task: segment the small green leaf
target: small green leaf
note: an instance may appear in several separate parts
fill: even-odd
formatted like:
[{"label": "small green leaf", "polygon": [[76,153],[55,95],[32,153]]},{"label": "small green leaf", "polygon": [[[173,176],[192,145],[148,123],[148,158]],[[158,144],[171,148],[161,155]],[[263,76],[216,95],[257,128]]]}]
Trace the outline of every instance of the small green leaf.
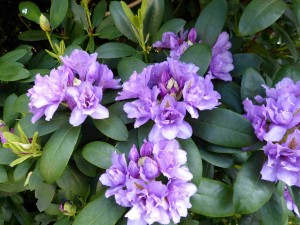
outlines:
[{"label": "small green leaf", "polygon": [[274,86],[283,79],[285,78],[289,78],[293,80],[294,82],[298,82],[300,79],[300,66],[296,64],[297,65],[286,65],[282,66],[278,72],[277,72],[273,81],[272,87],[273,86]]},{"label": "small green leaf", "polygon": [[43,153],[41,157],[40,164],[40,171],[45,180],[49,183],[56,181],[62,174],[67,165],[70,158],[77,142],[79,135],[80,131],[80,127],[74,127],[67,125],[60,129],[55,132],[48,141],[43,150]]},{"label": "small green leaf", "polygon": [[66,16],[68,9],[68,0],[52,0],[50,10],[50,22],[52,30],[53,30],[59,26],[63,21]]},{"label": "small green leaf", "polygon": [[38,186],[38,187],[35,191],[35,196],[38,200],[36,204],[39,211],[41,212],[47,209],[51,203],[54,196],[55,190],[55,189],[52,185],[44,183],[43,183]]},{"label": "small green leaf", "polygon": [[122,32],[121,34],[120,31],[114,26],[108,26],[101,29],[102,30],[97,30],[98,36],[99,38],[104,39],[112,40],[121,36],[122,36]]},{"label": "small green leaf", "polygon": [[26,114],[29,113],[29,105],[28,107],[29,101],[29,97],[25,94],[22,95],[21,94],[15,102],[13,106],[15,111],[17,112]]},{"label": "small green leaf", "polygon": [[9,165],[10,163],[18,158],[10,149],[6,149],[0,146],[0,165]]},{"label": "small green leaf", "polygon": [[44,31],[40,30],[27,30],[29,31],[25,31],[21,33],[18,37],[18,39],[22,40],[23,41],[38,41],[47,40],[47,37]]},{"label": "small green leaf", "polygon": [[261,0],[252,0],[246,7],[243,13],[239,22],[239,31],[241,36],[245,36],[253,34],[266,28],[275,22],[284,12],[286,8],[286,4],[281,0],[267,0],[269,1]]},{"label": "small green leaf", "polygon": [[0,165],[0,183],[4,183],[8,181],[8,177],[7,172],[4,166],[2,165]]},{"label": "small green leaf", "polygon": [[155,41],[160,41],[162,38],[163,33],[168,32],[172,32],[177,33],[183,28],[186,23],[186,21],[182,19],[178,18],[177,18],[170,20],[163,24],[159,30],[156,34],[153,39]]},{"label": "small green leaf", "polygon": [[28,1],[24,2],[21,2],[19,5],[19,10],[22,15],[26,18],[30,20],[39,24],[39,20],[41,13],[39,8],[35,3]]},{"label": "small green leaf", "polygon": [[6,81],[10,82],[11,81],[17,81],[29,77],[30,75],[29,71],[25,69],[24,68],[23,64],[15,62],[9,62],[3,61],[5,62],[0,61],[0,81]]},{"label": "small green leaf", "polygon": [[93,120],[94,123],[97,129],[103,133],[105,135],[115,140],[122,141],[123,141],[127,140],[128,136],[128,131],[122,120],[115,115],[111,113],[110,113],[109,117],[105,119]]},{"label": "small green leaf", "polygon": [[204,75],[210,63],[212,54],[210,46],[206,44],[194,44],[194,45],[190,47],[184,52],[180,58],[180,61],[187,63],[192,63],[195,65],[199,67],[199,69],[198,74],[202,76]]},{"label": "small green leaf", "polygon": [[92,142],[91,142],[84,146],[82,153],[83,157],[89,162],[98,167],[104,169],[108,169],[111,165],[111,161],[112,155],[114,152],[118,152],[118,149],[111,145],[105,142],[96,141]]},{"label": "small green leaf", "polygon": [[269,182],[267,181],[261,180],[261,176],[260,172],[263,164],[265,161],[265,157],[262,151],[256,152],[252,154],[243,166],[237,176],[236,180],[234,184],[233,198],[233,202],[235,209],[236,213],[245,214],[249,214],[254,212],[261,208],[266,202],[270,199],[274,189],[274,183]]},{"label": "small green leaf", "polygon": [[218,37],[218,36],[221,32],[226,20],[227,12],[227,7],[228,9],[227,2],[224,0],[213,0],[201,11],[200,15],[197,20],[195,26],[198,36],[200,35],[201,40],[205,43],[209,44],[211,46],[215,43]]},{"label": "small green leaf", "polygon": [[18,117],[19,113],[15,111],[14,112],[14,107],[13,107],[15,102],[18,97],[16,94],[12,94],[6,99],[3,111],[3,119],[6,125],[6,126],[11,127],[12,125]]},{"label": "small green leaf", "polygon": [[17,181],[23,178],[25,178],[26,175],[28,171],[32,165],[34,161],[29,159],[30,160],[27,160],[22,163],[17,165],[15,168],[13,175],[15,181]]},{"label": "small green leaf", "polygon": [[243,101],[247,97],[253,100],[256,95],[260,95],[263,96],[265,92],[265,89],[261,86],[266,83],[265,82],[261,75],[255,70],[253,68],[249,68],[245,70],[242,77],[241,88],[241,97]]},{"label": "small green leaf", "polygon": [[12,51],[11,51],[7,53],[0,57],[0,61],[5,61],[10,62],[14,61],[14,62],[20,59],[25,56],[28,52],[26,49],[17,49]]},{"label": "small green leaf", "polygon": [[86,205],[81,212],[77,215],[73,224],[74,225],[114,225],[119,219],[122,216],[126,209],[125,207],[122,207],[116,204],[114,199],[112,198],[107,199],[104,195],[101,195],[101,196]]},{"label": "small green leaf", "polygon": [[104,59],[109,58],[119,58],[136,54],[137,52],[135,49],[128,45],[123,43],[114,42],[110,42],[102,45],[94,51],[98,53],[98,58]]},{"label": "small green leaf", "polygon": [[122,82],[128,81],[130,76],[132,75],[135,70],[138,73],[142,72],[143,69],[147,66],[144,62],[140,60],[135,57],[125,57],[127,58],[123,58],[119,63],[117,68],[119,77],[122,79]]},{"label": "small green leaf", "polygon": [[212,180],[206,178],[202,178],[196,194],[191,197],[192,208],[191,209],[192,212],[206,216],[213,217],[222,217],[231,216],[234,214],[234,210],[232,202],[232,189],[228,186],[218,181]]},{"label": "small green leaf", "polygon": [[94,28],[96,27],[102,22],[105,15],[106,10],[107,8],[107,4],[105,0],[100,0],[102,1],[99,1],[95,7],[95,8],[92,15],[92,24]]}]

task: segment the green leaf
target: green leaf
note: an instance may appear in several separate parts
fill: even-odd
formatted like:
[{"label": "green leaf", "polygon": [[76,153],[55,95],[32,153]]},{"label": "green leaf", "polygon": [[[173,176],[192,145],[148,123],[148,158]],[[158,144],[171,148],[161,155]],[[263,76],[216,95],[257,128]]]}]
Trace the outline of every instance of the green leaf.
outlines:
[{"label": "green leaf", "polygon": [[7,53],[0,57],[0,61],[2,62],[3,61],[11,62],[14,61],[14,62],[20,59],[25,56],[28,52],[26,49],[18,49],[11,51]]},{"label": "green leaf", "polygon": [[144,31],[144,35],[151,34],[149,35],[154,36],[158,31],[164,15],[164,1],[150,0],[145,1],[147,2],[146,13],[144,17],[143,24]]},{"label": "green leaf", "polygon": [[233,77],[236,77],[242,75],[243,72],[248,68],[252,68],[258,70],[259,70],[261,63],[262,65],[263,60],[262,58],[255,54],[249,53],[240,53],[238,54],[234,54],[233,57],[234,70],[231,73]]},{"label": "green leaf", "polygon": [[111,161],[112,155],[114,152],[118,152],[118,149],[111,145],[105,142],[96,141],[92,142],[91,142],[84,146],[82,153],[83,157],[89,162],[98,167],[104,169],[108,169],[111,165]]},{"label": "green leaf", "polygon": [[286,77],[291,79],[295,82],[298,82],[300,79],[300,66],[296,64],[297,65],[286,65],[280,68],[280,69],[276,74],[274,79],[273,82],[272,86],[274,86],[280,81],[284,78],[286,78]]},{"label": "green leaf", "polygon": [[193,175],[193,177],[192,182],[197,185],[199,185],[202,177],[202,158],[200,154],[199,150],[194,142],[190,137],[189,139],[183,140],[185,139],[180,139],[180,141],[179,141],[182,148],[184,150],[187,152],[187,165],[190,171]]},{"label": "green leaf", "polygon": [[281,199],[275,190],[270,200],[262,207],[259,209],[258,213],[260,216],[262,223],[262,225],[270,225],[268,224],[277,225],[282,225],[287,224],[287,219],[288,215],[286,206],[283,204],[286,204],[285,200]]},{"label": "green leaf", "polygon": [[7,149],[0,146],[0,165],[9,165],[10,163],[18,158],[10,149]]},{"label": "green leaf", "polygon": [[134,119],[132,119],[128,118],[127,113],[123,110],[124,104],[127,102],[125,101],[118,101],[108,107],[109,111],[110,112],[112,113],[122,120],[124,124],[134,123]]},{"label": "green leaf", "polygon": [[1,62],[0,60],[0,81],[6,81],[10,82],[11,81],[17,81],[29,77],[30,75],[29,71],[25,69],[24,68],[23,64],[15,62]]},{"label": "green leaf", "polygon": [[197,20],[195,26],[197,33],[198,37],[200,35],[201,40],[205,43],[209,44],[211,46],[215,43],[218,37],[218,36],[221,32],[226,20],[227,12],[227,7],[228,9],[227,2],[224,0],[213,0],[201,11],[200,15]]},{"label": "green leaf", "polygon": [[[82,30],[82,26],[84,30],[88,30],[89,26],[89,25],[85,11],[83,6],[76,3],[76,1],[70,1],[71,5],[71,10],[74,16],[74,20],[76,23],[74,24],[80,24],[80,30]],[[79,26],[75,27],[75,30],[79,30]]]},{"label": "green leaf", "polygon": [[250,98],[252,101],[256,95],[261,95],[262,97],[265,93],[265,89],[261,86],[266,83],[265,82],[262,76],[257,71],[252,68],[249,68],[245,70],[242,77],[241,88],[241,97],[243,101],[246,97]]},{"label": "green leaf", "polygon": [[7,172],[4,166],[2,165],[0,165],[0,183],[4,183],[8,181],[8,177]]},{"label": "green leaf", "polygon": [[67,125],[60,129],[55,132],[48,141],[43,150],[43,153],[41,157],[40,164],[40,171],[45,180],[49,183],[56,181],[62,174],[67,165],[70,158],[77,142],[79,135],[80,131],[80,127],[74,127]]},{"label": "green leaf", "polygon": [[183,28],[186,23],[186,21],[182,19],[178,18],[177,18],[170,20],[163,24],[159,30],[156,34],[153,39],[155,41],[160,41],[162,38],[163,33],[168,32],[172,32],[177,33]]},{"label": "green leaf", "polygon": [[18,98],[15,102],[13,106],[15,111],[17,112],[26,114],[29,113],[29,105],[28,107],[29,101],[29,96],[28,98],[27,94],[23,94],[18,97]]},{"label": "green leaf", "polygon": [[239,32],[241,36],[245,36],[253,34],[266,28],[272,24],[284,13],[286,6],[286,4],[281,0],[267,0],[269,1],[261,0],[252,0],[246,7],[243,13],[239,22]]},{"label": "green leaf", "polygon": [[234,210],[232,202],[232,189],[228,186],[221,182],[204,178],[202,178],[196,194],[191,197],[192,208],[191,209],[192,212],[206,216],[213,217],[222,217],[231,216],[234,214]]},{"label": "green leaf", "polygon": [[125,207],[122,207],[116,204],[114,199],[112,198],[107,199],[103,194],[102,196],[101,196],[95,200],[87,204],[83,209],[77,216],[74,221],[73,225],[83,225],[81,224],[88,225],[114,225],[119,219],[122,216],[126,209]]},{"label": "green leaf", "polygon": [[117,68],[119,77],[122,79],[122,82],[128,81],[130,76],[132,75],[135,70],[138,73],[142,72],[143,69],[147,66],[144,62],[140,60],[135,57],[125,57],[127,58],[123,58],[119,63]]},{"label": "green leaf", "polygon": [[97,173],[98,168],[90,163],[82,156],[82,152],[81,151],[77,151],[73,154],[76,164],[77,168],[81,171],[80,172],[87,176],[91,177],[95,177],[98,172]]},{"label": "green leaf", "polygon": [[97,129],[103,133],[105,135],[115,140],[122,141],[123,141],[127,140],[128,136],[128,131],[122,120],[114,114],[110,113],[109,117],[105,119],[96,120],[94,119],[93,121]]},{"label": "green leaf", "polygon": [[50,22],[52,30],[53,30],[59,26],[63,21],[66,16],[68,9],[68,0],[52,0],[50,10]]},{"label": "green leaf", "polygon": [[99,38],[104,39],[112,40],[121,36],[122,36],[122,32],[121,34],[120,31],[114,26],[109,26],[105,27],[98,31],[97,29],[98,36]]},{"label": "green leaf", "polygon": [[123,141],[119,142],[116,144],[116,148],[122,153],[126,153],[124,154],[128,155],[133,145],[139,146],[138,134],[138,130],[137,129],[133,129],[129,131],[128,141]]},{"label": "green leaf", "polygon": [[111,43],[106,43],[98,47],[98,48],[94,51],[98,53],[98,58],[104,59],[111,58],[119,58],[136,54],[137,52],[135,49],[128,45],[123,43],[113,42],[109,42]]},{"label": "green leaf", "polygon": [[64,125],[68,123],[69,119],[69,115],[65,113],[56,113],[53,118],[49,121],[42,119],[39,120],[34,123],[31,122],[32,115],[31,114],[27,115],[20,120],[19,123],[21,126],[23,130],[29,138],[33,137],[34,133],[37,132],[39,133],[39,136],[43,136],[47,134],[49,134],[59,129]]},{"label": "green leaf", "polygon": [[211,143],[222,146],[227,147],[239,148],[252,145],[256,142],[256,138],[254,134],[253,129],[250,122],[245,118],[241,115],[226,109],[219,108],[208,111],[204,111],[199,113],[199,118],[196,120],[191,120],[190,122],[193,128],[193,134]]},{"label": "green leaf", "polygon": [[95,8],[92,15],[92,24],[93,28],[97,27],[103,20],[103,18],[104,18],[107,6],[107,4],[105,0],[101,0],[95,7]]},{"label": "green leaf", "polygon": [[133,30],[132,27],[131,23],[125,13],[122,7],[120,2],[116,1],[112,1],[110,4],[109,9],[115,25],[121,33],[127,37],[129,39],[137,43],[137,40]]},{"label": "green leaf", "polygon": [[35,3],[28,1],[24,2],[21,2],[19,5],[19,10],[22,15],[26,18],[30,20],[39,24],[39,20],[41,13],[39,8]]},{"label": "green leaf", "polygon": [[19,113],[15,111],[14,112],[14,107],[13,107],[15,102],[18,97],[17,95],[13,93],[6,99],[3,111],[3,119],[6,125],[6,126],[11,127],[12,125],[18,117]]},{"label": "green leaf", "polygon": [[25,31],[21,33],[18,37],[18,39],[22,40],[23,41],[38,41],[47,40],[47,38],[45,32],[41,30],[27,30],[29,31]]},{"label": "green leaf", "polygon": [[47,209],[51,203],[54,196],[55,190],[55,189],[52,185],[44,183],[40,184],[42,185],[37,186],[39,187],[35,190],[35,196],[38,200],[36,204],[39,211],[41,212]]},{"label": "green leaf", "polygon": [[198,74],[202,76],[204,75],[210,63],[212,54],[210,46],[206,44],[194,44],[185,51],[180,58],[180,61],[187,63],[192,63],[197,66],[199,67],[199,69]]},{"label": "green leaf", "polygon": [[217,166],[221,168],[228,168],[233,167],[234,163],[234,160],[232,156],[227,154],[223,154],[210,152],[205,150],[201,148],[199,148],[200,153],[203,159],[213,165]]},{"label": "green leaf", "polygon": [[23,178],[25,178],[26,175],[28,171],[32,165],[34,161],[29,159],[27,160],[22,163],[17,165],[14,171],[13,176],[15,181],[17,181]]},{"label": "green leaf", "polygon": [[270,199],[274,189],[274,184],[267,181],[261,180],[261,176],[260,172],[263,164],[265,161],[265,157],[262,151],[256,152],[251,155],[242,168],[238,174],[236,180],[234,184],[233,198],[233,202],[235,209],[236,213],[245,214],[249,214],[254,212],[258,210]]}]

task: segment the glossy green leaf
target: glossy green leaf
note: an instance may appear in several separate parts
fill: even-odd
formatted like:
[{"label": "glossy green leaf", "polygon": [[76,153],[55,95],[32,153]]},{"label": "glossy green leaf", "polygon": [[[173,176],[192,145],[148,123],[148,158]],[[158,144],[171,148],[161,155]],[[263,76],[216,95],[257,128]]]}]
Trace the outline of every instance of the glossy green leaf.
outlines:
[{"label": "glossy green leaf", "polygon": [[25,69],[24,68],[23,64],[15,62],[1,62],[0,60],[0,81],[17,81],[29,77],[30,75],[29,71]]},{"label": "glossy green leaf", "polygon": [[44,183],[40,184],[42,185],[37,186],[39,187],[35,190],[35,197],[38,199],[36,204],[39,211],[41,212],[47,209],[51,203],[54,196],[55,190],[55,189],[52,185]]},{"label": "glossy green leaf", "polygon": [[18,158],[17,157],[10,149],[7,149],[3,148],[0,144],[0,165],[8,165],[13,161]]},{"label": "glossy green leaf", "polygon": [[205,43],[209,44],[211,46],[214,44],[217,39],[218,36],[221,32],[226,20],[228,5],[227,7],[227,2],[224,0],[213,0],[201,11],[200,15],[197,20],[195,26],[199,38],[199,35],[204,44]]},{"label": "glossy green leaf", "polygon": [[245,70],[242,77],[241,88],[241,96],[242,100],[243,100],[248,97],[249,99],[253,100],[256,95],[261,95],[262,97],[265,93],[265,88],[264,88],[261,86],[265,84],[265,82],[262,76],[257,71],[252,68],[249,68]]},{"label": "glossy green leaf", "polygon": [[[83,29],[82,28],[85,30],[88,30],[89,26],[88,20],[84,9],[83,5],[79,5],[75,2],[77,1],[70,1],[70,7],[74,17],[74,20],[78,26],[76,26],[74,31],[76,35],[76,32],[80,32],[78,31]],[[76,36],[78,37],[77,34]],[[80,34],[79,36],[81,36]]]},{"label": "glossy green leaf", "polygon": [[13,193],[22,192],[26,190],[24,183],[25,179],[21,179],[17,181],[14,180],[12,176],[8,172],[8,182],[2,183],[0,183],[0,191],[6,192],[9,193]]},{"label": "glossy green leaf", "polygon": [[73,225],[114,225],[119,219],[123,214],[127,208],[117,205],[115,202],[114,198],[107,198],[103,195],[102,195],[95,200],[87,204],[83,209],[76,217],[74,223],[73,221]]},{"label": "glossy green leaf", "polygon": [[47,134],[49,134],[57,130],[62,126],[66,124],[68,124],[69,115],[65,113],[56,113],[53,118],[49,121],[47,121],[43,118],[34,123],[34,124],[31,122],[32,114],[29,114],[22,118],[19,122],[23,130],[29,138],[33,137],[34,133],[38,131],[39,136],[43,136]]},{"label": "glossy green leaf", "polygon": [[97,173],[98,168],[87,161],[82,155],[81,151],[76,151],[73,155],[74,159],[76,163],[77,168],[81,171],[80,172],[87,176],[91,177],[95,177],[98,172]]},{"label": "glossy green leaf", "polygon": [[286,6],[286,4],[281,0],[267,0],[269,1],[261,0],[252,0],[246,7],[243,13],[239,22],[239,31],[241,36],[245,36],[253,34],[266,28],[272,24],[284,13]]},{"label": "glossy green leaf", "polygon": [[66,16],[68,9],[68,0],[52,0],[50,10],[50,22],[52,30],[53,30],[59,26],[63,21]]},{"label": "glossy green leaf", "polygon": [[300,79],[300,65],[296,65],[298,64],[294,65],[286,65],[280,68],[280,69],[276,74],[274,79],[273,82],[272,86],[274,86],[280,81],[284,78],[287,77],[291,79],[295,82],[299,81]]},{"label": "glossy green leaf", "polygon": [[181,55],[180,60],[181,61],[187,63],[192,63],[197,66],[199,67],[199,69],[198,74],[202,76],[204,75],[210,63],[211,57],[211,49],[209,45],[205,44],[195,44],[190,47]]},{"label": "glossy green leaf", "polygon": [[211,217],[222,217],[231,216],[234,214],[234,210],[232,202],[232,189],[228,186],[221,182],[204,178],[202,178],[196,194],[191,197],[191,202],[192,206],[191,211],[198,214]]},{"label": "glossy green leaf", "polygon": [[106,10],[107,6],[107,4],[105,0],[100,0],[102,1],[99,1],[95,7],[95,8],[92,15],[92,24],[94,28],[98,26],[102,21],[105,15]]},{"label": "glossy green leaf", "polygon": [[55,132],[48,141],[44,148],[40,163],[40,170],[42,175],[47,182],[51,183],[57,180],[62,174],[67,165],[70,158],[77,142],[79,135],[80,131],[80,127],[73,127],[70,125],[66,125],[60,129]]},{"label": "glossy green leaf", "polygon": [[111,40],[115,39],[123,35],[122,34],[115,26],[108,26],[106,27],[105,27],[98,31],[97,32],[98,35],[97,36],[102,39],[106,39]]},{"label": "glossy green leaf", "polygon": [[232,156],[225,154],[215,153],[204,150],[206,149],[200,148],[199,149],[200,153],[203,159],[213,165],[222,168],[229,168],[234,166],[234,160]]},{"label": "glossy green leaf", "polygon": [[6,169],[3,165],[0,165],[0,183],[4,183],[8,181],[8,177]]},{"label": "glossy green leaf", "polygon": [[28,52],[26,49],[18,49],[11,51],[7,53],[0,57],[0,61],[5,61],[9,62],[16,61],[20,59],[25,56]]},{"label": "glossy green leaf", "polygon": [[149,35],[154,36],[158,31],[163,18],[164,12],[164,1],[151,0],[147,0],[146,9],[146,14],[145,14],[143,23],[144,27],[144,35],[151,34]]},{"label": "glossy green leaf", "polygon": [[111,43],[106,43],[102,45],[95,50],[98,54],[98,58],[104,59],[115,58],[119,58],[136,54],[137,52],[135,49],[128,45],[123,43],[113,42],[109,42]]},{"label": "glossy green leaf", "polygon": [[111,113],[110,113],[109,117],[105,119],[93,120],[94,123],[97,129],[103,133],[105,135],[115,140],[122,141],[123,141],[127,140],[128,136],[128,131],[122,120],[115,115]]},{"label": "glossy green leaf", "polygon": [[13,107],[15,108],[13,109],[17,112],[26,114],[29,113],[29,105],[28,107],[29,101],[29,96],[28,98],[27,94],[23,94],[19,96],[16,100]]},{"label": "glossy green leaf", "polygon": [[111,161],[112,155],[114,152],[118,152],[118,149],[117,149],[113,146],[105,142],[95,141],[91,142],[84,146],[82,153],[83,157],[89,162],[98,167],[104,169],[108,169],[111,165]]},{"label": "glossy green leaf", "polygon": [[30,20],[39,24],[39,20],[41,13],[39,8],[35,3],[28,1],[24,2],[21,2],[19,5],[19,10],[22,15],[26,18]]},{"label": "glossy green leaf", "polygon": [[109,9],[115,25],[121,33],[127,37],[129,39],[135,42],[137,42],[137,40],[133,30],[132,27],[131,23],[127,17],[122,7],[120,2],[116,1],[112,1],[110,4]]},{"label": "glossy green leaf", "polygon": [[245,214],[253,213],[259,209],[270,199],[274,189],[274,184],[270,182],[261,179],[261,175],[260,173],[262,166],[265,161],[265,157],[263,152],[254,152],[250,157],[244,164],[242,168],[238,174],[236,180],[234,184],[233,198],[233,202],[235,209],[236,213]]},{"label": "glossy green leaf", "polygon": [[6,99],[3,111],[3,119],[6,125],[6,126],[11,127],[13,123],[14,123],[17,118],[19,114],[18,112],[14,111],[14,104],[18,97],[16,94],[12,94]]},{"label": "glossy green leaf", "polygon": [[26,176],[28,172],[28,171],[32,165],[33,164],[33,160],[29,159],[25,161],[20,164],[18,164],[15,168],[14,172],[13,173],[13,177],[15,181],[17,181],[21,179],[24,179]]},{"label": "glossy green leaf", "polygon": [[47,38],[45,32],[41,30],[27,30],[29,31],[25,31],[21,33],[18,37],[18,39],[22,40],[23,41],[38,41],[47,40]]},{"label": "glossy green leaf", "polygon": [[119,76],[122,80],[122,82],[128,81],[130,76],[136,71],[138,73],[142,72],[142,71],[147,65],[142,61],[134,57],[127,57],[125,58],[124,58],[119,62],[118,67],[117,66]]},{"label": "glossy green leaf", "polygon": [[162,38],[163,33],[168,32],[172,32],[177,33],[183,28],[186,23],[186,21],[182,19],[178,18],[173,18],[175,19],[170,20],[163,24],[157,33],[154,37],[153,40],[156,41],[160,41]]},{"label": "glossy green leaf", "polygon": [[189,169],[189,171],[193,174],[193,178],[192,181],[195,185],[199,185],[202,177],[202,158],[198,148],[194,142],[191,138],[187,139],[180,139],[180,142],[181,148],[187,152],[187,165]]},{"label": "glossy green leaf", "polygon": [[123,110],[124,104],[127,102],[123,101],[118,101],[108,107],[109,111],[110,112],[112,113],[122,120],[124,124],[134,123],[134,119],[132,119],[128,118],[128,117],[127,113]]},{"label": "glossy green leaf", "polygon": [[289,192],[292,197],[292,198],[294,201],[294,202],[298,209],[300,208],[300,188],[296,186],[292,186],[292,187],[287,186]]},{"label": "glossy green leaf", "polygon": [[219,108],[208,111],[204,111],[199,113],[199,118],[196,120],[191,120],[190,123],[193,126],[193,134],[211,143],[222,146],[227,147],[239,148],[248,146],[252,145],[256,142],[256,138],[253,131],[251,124],[248,120],[241,115],[226,109]]},{"label": "glossy green leaf", "polygon": [[116,148],[122,153],[126,153],[124,154],[128,155],[133,145],[139,146],[138,134],[138,130],[136,129],[132,129],[129,133],[128,140],[126,141],[121,141],[116,144]]},{"label": "glossy green leaf", "polygon": [[231,73],[233,77],[236,77],[242,75],[243,72],[248,68],[252,68],[258,70],[259,70],[261,63],[262,65],[263,60],[262,58],[255,54],[249,53],[240,53],[238,54],[234,54],[233,57],[234,70]]}]

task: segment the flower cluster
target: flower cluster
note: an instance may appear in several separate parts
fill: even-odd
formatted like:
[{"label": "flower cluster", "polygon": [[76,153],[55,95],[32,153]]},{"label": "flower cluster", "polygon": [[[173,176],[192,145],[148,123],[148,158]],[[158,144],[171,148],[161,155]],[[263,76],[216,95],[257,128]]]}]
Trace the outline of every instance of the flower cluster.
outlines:
[{"label": "flower cluster", "polygon": [[219,103],[220,96],[218,92],[214,91],[211,76],[201,77],[196,73],[199,68],[192,64],[186,64],[168,57],[167,61],[148,66],[139,74],[134,72],[128,81],[124,82],[123,86],[123,90],[116,99],[121,100],[136,98],[137,99],[124,105],[124,109],[129,118],[136,118],[134,126],[136,128],[152,119],[155,123],[149,135],[149,140],[156,141],[163,139],[171,140],[177,137],[184,139],[191,137],[192,133],[192,128],[184,119],[187,110],[193,118],[198,118],[198,110],[214,109]]},{"label": "flower cluster", "polygon": [[90,116],[95,119],[103,119],[108,117],[109,115],[107,108],[100,104],[104,90],[109,88],[112,89],[116,89],[120,87],[119,80],[113,79],[113,73],[107,66],[97,62],[97,53],[89,55],[87,52],[75,49],[70,56],[61,57],[63,64],[56,69],[51,70],[50,75],[42,76],[39,74],[36,75],[35,84],[32,88],[28,90],[30,112],[34,114],[31,121],[34,123],[44,115],[46,116],[45,120],[50,120],[60,105],[66,105],[72,110],[70,122],[73,126],[77,126],[83,123],[87,116]]},{"label": "flower cluster", "polygon": [[192,175],[184,165],[187,159],[185,151],[180,149],[179,143],[175,140],[165,140],[154,143],[152,142],[146,142],[142,145],[139,153],[134,145],[128,155],[129,163],[127,164],[124,154],[120,155],[115,152],[112,158],[112,166],[99,178],[102,184],[110,187],[105,194],[106,197],[115,196],[116,203],[122,206],[131,208],[124,217],[128,218],[128,225],[137,224],[142,225],[157,222],[164,224],[169,224],[172,219],[175,224],[179,222],[181,217],[187,217],[187,209],[191,207],[189,199],[197,190],[195,185],[189,182],[192,178]]},{"label": "flower cluster", "polygon": [[[228,50],[231,48],[231,44],[229,40],[229,36],[227,32],[222,32],[219,36],[216,42],[212,48],[212,56],[208,72],[213,78],[217,78],[226,81],[231,81],[232,78],[229,72],[234,69],[233,62],[232,53]],[[182,54],[192,45],[196,43],[196,36],[197,36],[195,28],[192,28],[189,33],[181,31],[179,35],[172,32],[165,32],[162,37],[162,41],[158,41],[153,44],[153,47],[159,48],[159,49],[163,48],[170,49],[170,57],[174,59],[179,59]]]}]

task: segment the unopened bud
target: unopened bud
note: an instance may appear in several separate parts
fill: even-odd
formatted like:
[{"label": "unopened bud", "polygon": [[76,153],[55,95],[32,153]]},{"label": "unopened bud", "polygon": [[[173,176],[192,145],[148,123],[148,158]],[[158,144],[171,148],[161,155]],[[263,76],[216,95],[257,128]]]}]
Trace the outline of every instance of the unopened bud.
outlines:
[{"label": "unopened bud", "polygon": [[51,30],[51,28],[50,23],[47,17],[42,14],[41,13],[39,20],[41,29],[46,32],[52,31]]},{"label": "unopened bud", "polygon": [[76,212],[76,206],[69,201],[64,202],[66,203],[61,203],[60,206],[60,210],[64,215],[69,216],[75,216]]}]

